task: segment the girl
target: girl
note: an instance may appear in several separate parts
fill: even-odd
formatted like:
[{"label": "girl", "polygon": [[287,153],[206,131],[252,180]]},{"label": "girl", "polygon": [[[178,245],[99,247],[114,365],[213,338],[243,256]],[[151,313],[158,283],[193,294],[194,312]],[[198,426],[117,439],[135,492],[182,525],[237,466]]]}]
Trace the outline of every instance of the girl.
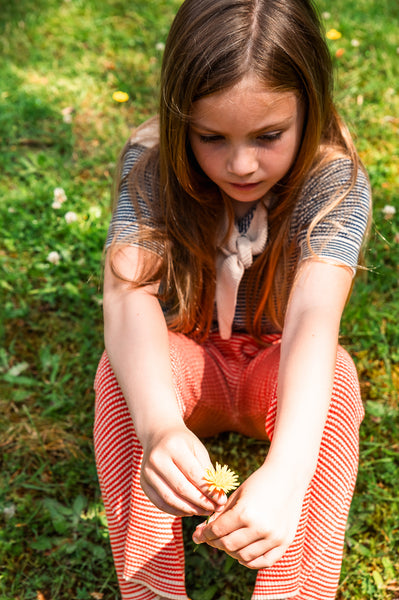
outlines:
[{"label": "girl", "polygon": [[[125,148],[119,199],[114,211],[107,242],[104,289],[105,347],[96,378],[95,454],[123,600],[187,599],[184,583],[184,556],[181,531],[181,516],[214,515],[195,530],[193,540],[219,548],[258,573],[253,599],[333,600],[340,573],[345,525],[355,482],[358,457],[358,430],[363,414],[356,372],[350,358],[337,342],[341,314],[350,291],[370,213],[369,186],[346,127],[338,117],[331,98],[331,63],[315,12],[309,0],[185,0],[175,18],[166,45],[162,70],[160,115],[137,130]],[[203,477],[211,463],[201,438],[228,430],[272,441],[264,462],[229,498],[211,493]]]}]

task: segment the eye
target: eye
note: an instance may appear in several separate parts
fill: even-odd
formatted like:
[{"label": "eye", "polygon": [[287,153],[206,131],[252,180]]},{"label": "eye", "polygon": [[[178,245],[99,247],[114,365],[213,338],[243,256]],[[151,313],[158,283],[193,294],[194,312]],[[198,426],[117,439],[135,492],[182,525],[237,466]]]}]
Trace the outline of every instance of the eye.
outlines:
[{"label": "eye", "polygon": [[279,132],[273,132],[267,133],[260,135],[257,139],[262,142],[270,143],[279,140],[281,137],[283,132],[281,131],[277,131]]},{"label": "eye", "polygon": [[224,139],[223,136],[219,135],[201,135],[203,134],[199,135],[199,138],[202,143],[215,143],[223,140]]}]

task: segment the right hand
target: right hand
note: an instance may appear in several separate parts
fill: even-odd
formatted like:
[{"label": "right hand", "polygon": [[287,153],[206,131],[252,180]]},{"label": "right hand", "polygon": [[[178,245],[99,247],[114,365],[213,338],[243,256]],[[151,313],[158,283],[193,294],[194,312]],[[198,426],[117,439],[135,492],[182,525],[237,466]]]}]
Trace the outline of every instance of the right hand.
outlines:
[{"label": "right hand", "polygon": [[212,466],[207,450],[197,437],[183,424],[163,431],[159,430],[153,433],[143,444],[144,452],[141,473],[141,486],[144,492],[154,505],[163,511],[176,516],[210,515],[226,503],[227,497],[223,494],[215,493],[211,494],[208,490],[208,486],[203,478],[206,470]]}]

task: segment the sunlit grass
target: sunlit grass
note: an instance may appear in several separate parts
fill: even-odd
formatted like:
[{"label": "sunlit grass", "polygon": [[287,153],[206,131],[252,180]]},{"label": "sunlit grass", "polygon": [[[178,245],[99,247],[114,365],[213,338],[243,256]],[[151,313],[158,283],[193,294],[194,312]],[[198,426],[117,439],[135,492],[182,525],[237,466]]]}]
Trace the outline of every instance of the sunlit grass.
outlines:
[{"label": "sunlit grass", "polygon": [[[0,156],[0,221],[3,235],[0,244],[0,297],[2,316],[0,324],[0,467],[0,600],[117,599],[118,594],[95,469],[92,445],[93,400],[92,381],[102,348],[101,297],[102,248],[107,228],[113,172],[118,154],[131,128],[156,111],[162,45],[179,0],[111,0],[102,3],[91,0],[19,0],[2,6],[0,20]],[[361,432],[361,459],[357,490],[350,516],[339,600],[392,600],[399,596],[399,505],[396,487],[399,477],[399,410],[398,406],[399,358],[398,308],[399,215],[386,219],[384,205],[399,207],[398,117],[399,113],[398,8],[396,0],[346,2],[338,0],[332,5],[324,0],[319,2],[326,30],[334,28],[343,35],[328,42],[337,67],[336,99],[356,138],[358,148],[370,174],[375,202],[374,220],[366,258],[368,270],[360,276],[344,316],[341,339],[356,360],[367,413]],[[229,600],[249,598],[254,575],[225,556],[202,546],[198,552],[187,555],[187,577],[192,600]],[[228,464],[243,477],[262,461],[264,444],[233,435],[222,435],[208,443],[214,461]],[[52,208],[54,189],[62,186],[68,198],[59,209]],[[118,89],[130,95],[128,102],[118,103],[111,97]],[[68,224],[64,215],[73,210],[78,219]],[[48,261],[49,252],[59,253],[58,265]],[[186,539],[195,524],[187,522]]]}]

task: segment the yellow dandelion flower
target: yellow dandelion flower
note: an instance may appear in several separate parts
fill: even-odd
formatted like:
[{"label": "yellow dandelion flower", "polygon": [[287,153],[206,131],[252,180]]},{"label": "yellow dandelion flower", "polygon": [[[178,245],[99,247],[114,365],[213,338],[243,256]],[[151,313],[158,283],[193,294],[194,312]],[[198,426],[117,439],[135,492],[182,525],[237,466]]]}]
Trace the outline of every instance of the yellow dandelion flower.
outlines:
[{"label": "yellow dandelion flower", "polygon": [[117,102],[123,103],[129,100],[129,95],[126,93],[121,91],[117,91],[113,93],[112,98]]},{"label": "yellow dandelion flower", "polygon": [[222,466],[216,461],[216,468],[214,467],[207,469],[204,476],[204,481],[208,484],[210,493],[214,491],[227,493],[237,488],[239,484],[237,475],[226,465]]},{"label": "yellow dandelion flower", "polygon": [[342,36],[341,32],[333,28],[326,32],[326,37],[331,40],[337,40],[341,38]]}]

